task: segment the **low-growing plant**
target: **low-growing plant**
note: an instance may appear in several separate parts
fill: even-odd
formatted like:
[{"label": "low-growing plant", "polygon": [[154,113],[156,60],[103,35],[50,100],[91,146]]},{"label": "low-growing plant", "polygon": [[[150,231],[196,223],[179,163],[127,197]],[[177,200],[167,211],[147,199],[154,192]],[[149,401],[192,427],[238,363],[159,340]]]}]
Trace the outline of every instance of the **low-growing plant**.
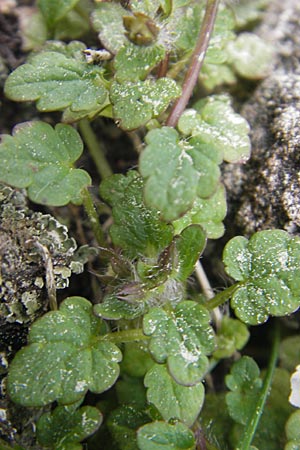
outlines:
[{"label": "low-growing plant", "polygon": [[[264,375],[250,356],[239,357],[249,338],[251,325],[263,324],[270,316],[281,317],[292,313],[300,307],[300,238],[281,230],[259,231],[249,238],[236,236],[226,244],[223,254],[224,270],[235,282],[214,295],[208,286],[202,294],[191,289],[188,282],[195,268],[203,286],[207,282],[199,261],[209,239],[219,239],[224,233],[223,221],[226,215],[226,195],[221,174],[222,162],[240,163],[250,156],[249,124],[235,112],[227,88],[243,78],[257,80],[266,75],[272,60],[272,49],[249,30],[258,19],[268,1],[232,2],[182,0],[126,1],[39,0],[29,28],[23,30],[29,54],[25,63],[7,77],[4,92],[9,99],[19,102],[35,101],[39,113],[62,111],[62,123],[37,120],[17,124],[11,135],[3,135],[0,147],[0,182],[25,191],[30,201],[51,209],[71,204],[83,206],[90,221],[89,240],[98,249],[97,260],[101,283],[92,299],[83,298],[80,294],[66,298],[57,305],[50,282],[53,265],[46,264],[46,288],[51,298],[51,309],[34,322],[29,331],[27,345],[17,352],[9,367],[6,392],[13,402],[31,408],[52,405],[36,422],[36,437],[40,447],[59,450],[80,450],[84,439],[90,449],[142,450],[243,449],[295,449],[299,445],[297,429],[299,418],[288,402],[290,373],[297,364],[297,355],[289,365],[283,361],[293,343],[282,350],[283,369],[275,369],[280,346],[280,327],[275,318],[269,364]],[[113,174],[91,123],[101,116],[110,121],[138,142],[138,165],[125,173]],[[214,377],[216,365],[225,358],[231,371],[224,380],[229,391],[205,392],[204,380]],[[96,200],[89,187],[96,182],[80,159],[84,146],[90,151],[90,156],[101,178],[99,194],[103,204]],[[86,47],[85,42],[98,32],[100,49]],[[51,262],[51,242],[36,245]],[[230,299],[232,314],[218,308]],[[110,216],[104,228],[102,218]],[[287,420],[287,437],[283,428]]]}]

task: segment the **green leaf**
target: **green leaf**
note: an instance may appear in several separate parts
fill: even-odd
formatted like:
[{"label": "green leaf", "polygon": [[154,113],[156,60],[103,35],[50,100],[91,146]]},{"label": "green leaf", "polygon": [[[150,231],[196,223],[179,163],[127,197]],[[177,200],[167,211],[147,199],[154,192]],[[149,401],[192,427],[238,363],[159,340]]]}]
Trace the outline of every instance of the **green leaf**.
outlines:
[{"label": "green leaf", "polygon": [[224,358],[228,358],[234,354],[236,350],[242,349],[246,344],[249,338],[249,332],[247,326],[243,323],[238,320],[234,319],[224,316],[222,320],[220,328],[218,330],[216,337],[216,350],[212,356],[217,359]]},{"label": "green leaf", "polygon": [[200,142],[198,138],[192,139],[188,142],[179,140],[179,135],[173,128],[167,127],[151,130],[146,136],[145,140],[148,145],[142,153],[139,162],[139,169],[142,175],[146,180],[144,197],[147,204],[159,210],[163,218],[168,221],[176,219],[191,207],[197,195],[203,198],[208,197],[213,194],[218,185],[220,175],[220,171],[218,165],[221,161],[217,153],[212,153],[210,148]]},{"label": "green leaf", "polygon": [[138,128],[145,124],[154,117],[158,117],[169,105],[172,100],[180,96],[181,90],[174,80],[167,78],[161,78],[155,81],[151,79],[144,81],[128,82],[120,84],[116,82],[111,83],[110,97],[113,107],[113,114],[122,129],[131,130]]},{"label": "green leaf", "polygon": [[108,105],[108,95],[103,78],[103,68],[95,65],[89,65],[84,59],[83,54],[72,54],[65,46],[65,50],[58,48],[52,51],[44,51],[32,57],[29,62],[17,68],[8,78],[5,84],[5,93],[10,100],[19,101],[37,101],[37,107],[40,112],[63,110],[63,120],[67,122],[72,122],[85,117],[93,117]]},{"label": "green leaf", "polygon": [[15,187],[28,189],[28,196],[33,202],[54,206],[61,206],[71,202],[81,204],[81,191],[91,183],[89,175],[83,170],[74,168],[73,164],[81,155],[83,146],[80,136],[72,126],[57,124],[54,130],[49,124],[42,122],[26,122],[15,127],[12,136],[3,135],[0,147],[0,156],[2,163],[0,170],[0,180]]},{"label": "green leaf", "polygon": [[182,386],[175,382],[168,372],[166,366],[155,364],[147,373],[144,380],[144,384],[148,388],[147,393],[147,398],[150,403],[154,404],[164,420],[177,419],[179,420],[189,427],[193,425],[202,407],[204,399],[204,388],[201,382],[193,386]]},{"label": "green leaf", "polygon": [[181,423],[171,424],[157,421],[143,426],[138,431],[137,441],[139,450],[195,450],[195,442],[193,432]]},{"label": "green leaf", "polygon": [[272,68],[272,62],[274,58],[274,49],[262,39],[253,33],[245,32],[239,35],[235,41],[228,43],[226,50],[228,57],[228,61],[233,67],[236,72],[243,78],[255,80],[263,78],[268,75],[268,74]]},{"label": "green leaf", "polygon": [[76,39],[80,38],[87,33],[90,29],[90,25],[89,18],[88,14],[83,14],[80,10],[80,5],[79,3],[78,11],[74,10],[75,9],[70,10],[64,18],[58,21],[55,25],[54,34],[54,38],[57,40],[65,40]]},{"label": "green leaf", "polygon": [[137,255],[156,256],[171,242],[173,234],[173,230],[171,226],[164,223],[160,220],[159,213],[153,209],[146,207],[143,202],[142,193],[143,182],[142,178],[138,176],[137,172],[131,171],[126,176],[116,175],[108,178],[101,183],[100,190],[100,196],[113,207],[112,211],[114,222],[110,229],[110,234],[114,244],[123,248],[130,257],[136,257]]},{"label": "green leaf", "polygon": [[187,135],[197,136],[200,142],[204,143],[209,146],[212,152],[220,152],[224,160],[230,162],[239,162],[247,160],[250,153],[249,126],[245,119],[234,111],[230,105],[230,101],[228,97],[224,96],[211,96],[199,101],[193,105],[193,109],[187,109],[182,115],[178,123],[178,128],[183,134]]},{"label": "green leaf", "polygon": [[285,427],[287,439],[288,441],[284,448],[284,450],[298,450],[300,446],[300,410],[298,410],[292,413],[287,422]]},{"label": "green leaf", "polygon": [[132,377],[123,374],[122,379],[118,380],[115,387],[118,400],[119,404],[125,404],[134,406],[140,408],[147,408],[146,391],[142,378]]},{"label": "green leaf", "polygon": [[231,369],[230,374],[225,377],[226,386],[232,391],[226,394],[226,401],[230,416],[238,423],[245,425],[248,419],[252,414],[257,404],[257,398],[259,395],[262,385],[259,368],[253,359],[244,355],[241,359],[235,362]]},{"label": "green leaf", "polygon": [[194,270],[196,263],[204,250],[206,245],[206,235],[203,229],[198,225],[190,225],[182,231],[180,235],[175,237],[174,241],[175,245],[176,261],[175,270],[173,270],[173,277],[180,281],[184,282],[191,275]]},{"label": "green leaf", "polygon": [[143,327],[145,335],[151,336],[149,347],[150,352],[154,358],[158,363],[167,363],[168,369],[171,375],[177,383],[189,386],[197,384],[203,378],[208,366],[207,354],[211,353],[214,347],[214,334],[209,322],[210,318],[207,310],[203,307],[195,302],[189,301],[185,301],[178,304],[174,311],[167,312],[159,308],[152,308],[149,313],[144,316]]},{"label": "green leaf", "polygon": [[280,343],[279,355],[280,357],[281,366],[291,372],[294,371],[295,367],[299,364],[300,360],[300,335],[294,335],[286,338]]},{"label": "green leaf", "polygon": [[238,236],[229,241],[224,250],[223,259],[227,273],[241,283],[233,293],[231,303],[237,316],[244,322],[251,324],[257,324],[266,321],[269,315],[282,316],[289,314],[300,307],[300,238],[291,236],[283,230],[267,230],[255,233],[249,241],[245,238]]},{"label": "green leaf", "polygon": [[122,319],[131,320],[141,316],[145,311],[145,307],[143,302],[136,301],[132,303],[117,298],[116,295],[106,295],[103,300],[103,302],[95,305],[94,308],[94,312],[97,316],[107,320],[118,320]]},{"label": "green leaf", "polygon": [[237,79],[232,67],[229,67],[226,63],[222,64],[208,64],[205,59],[202,67],[199,79],[202,85],[203,84],[207,91],[211,92],[217,87],[224,85],[232,85],[236,83]]},{"label": "green leaf", "polygon": [[122,83],[133,82],[140,80],[144,80],[148,74],[165,56],[165,48],[157,45],[144,47],[135,45],[133,43],[129,43],[120,49],[114,61],[114,65],[116,71],[115,75],[118,82]]},{"label": "green leaf", "polygon": [[72,412],[67,408],[63,406],[57,406],[53,412],[49,412],[41,416],[37,423],[37,439],[41,445],[54,450],[81,450],[83,447],[80,442],[96,431],[99,427],[102,421],[102,416],[100,412],[97,408],[89,406],[85,406],[77,410]]},{"label": "green leaf", "polygon": [[117,363],[121,360],[121,352],[114,344],[100,339],[99,334],[104,331],[102,321],[93,315],[91,303],[82,297],[70,297],[62,302],[58,311],[52,311],[47,313],[33,324],[28,337],[28,345],[18,352],[11,364],[8,379],[8,391],[11,398],[14,402],[27,406],[42,406],[57,401],[62,404],[70,404],[82,399],[88,390],[95,393],[100,393],[110,388],[115,382],[119,374],[119,367]]},{"label": "green leaf", "polygon": [[149,353],[148,348],[145,342],[133,342],[124,344],[123,359],[121,365],[121,370],[127,374],[133,377],[143,377],[146,373],[152,366],[154,362]]},{"label": "green leaf", "polygon": [[142,411],[135,407],[131,405],[124,405],[111,413],[108,419],[108,427],[113,439],[117,443],[120,450],[138,450],[137,442],[136,437],[136,432],[137,428],[143,425],[149,421],[149,417]]},{"label": "green leaf", "polygon": [[225,187],[220,183],[215,193],[206,200],[197,196],[192,207],[189,211],[180,218],[176,220],[172,223],[175,233],[179,234],[183,229],[192,224],[200,224],[205,231],[208,238],[213,239],[219,239],[224,233],[224,226],[222,222],[226,216],[227,208]]},{"label": "green leaf", "polygon": [[123,16],[129,13],[120,4],[105,2],[101,2],[93,12],[91,18],[93,28],[99,33],[99,39],[107,50],[114,54],[116,54],[128,41],[125,35],[125,29],[123,25]]},{"label": "green leaf", "polygon": [[245,28],[247,24],[251,24],[256,22],[261,19],[263,15],[263,11],[267,6],[270,2],[270,0],[253,0],[250,2],[247,0],[241,0],[237,3],[232,3],[230,6],[233,10],[237,27],[241,28]]},{"label": "green leaf", "polygon": [[38,5],[45,19],[48,26],[52,28],[56,22],[64,17],[76,4],[80,0],[38,0]]}]

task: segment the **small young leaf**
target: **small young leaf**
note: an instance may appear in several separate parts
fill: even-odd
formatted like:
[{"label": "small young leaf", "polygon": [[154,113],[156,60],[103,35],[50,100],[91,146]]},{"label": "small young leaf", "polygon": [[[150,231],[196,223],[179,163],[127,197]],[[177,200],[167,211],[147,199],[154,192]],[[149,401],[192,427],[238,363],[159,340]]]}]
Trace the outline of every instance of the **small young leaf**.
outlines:
[{"label": "small young leaf", "polygon": [[193,432],[180,422],[173,425],[165,422],[160,422],[158,421],[145,425],[138,430],[137,440],[139,450],[195,450],[195,442]]},{"label": "small young leaf", "polygon": [[127,376],[129,375],[123,374],[121,378],[117,382],[115,388],[119,404],[123,404],[130,405],[134,406],[138,408],[144,409],[147,407],[146,390],[142,378],[132,377]]},{"label": "small young leaf", "polygon": [[114,441],[118,443],[118,447],[121,450],[138,450],[137,440],[136,436],[136,432],[137,428],[145,424],[150,420],[148,416],[142,411],[131,405],[124,405],[111,413],[108,419],[108,427]]},{"label": "small young leaf", "polygon": [[105,2],[101,2],[93,12],[91,18],[93,27],[99,34],[99,38],[102,43],[111,53],[116,54],[128,41],[125,35],[125,29],[123,25],[123,16],[129,14],[120,4]]},{"label": "small young leaf", "polygon": [[165,49],[161,46],[155,45],[146,47],[138,46],[130,43],[122,47],[116,56],[114,63],[116,71],[116,80],[121,83],[134,82],[140,80],[144,80],[148,74],[165,56]]},{"label": "small young leaf", "polygon": [[121,352],[114,344],[99,339],[99,334],[104,331],[102,322],[93,315],[91,303],[82,297],[70,297],[62,302],[60,310],[48,312],[32,325],[28,340],[29,345],[18,352],[11,364],[8,379],[8,391],[12,400],[25,406],[43,406],[56,400],[62,404],[70,404],[82,399],[88,390],[99,393],[109,389],[115,382],[119,374],[119,367],[117,363],[121,360]]},{"label": "small young leaf", "polygon": [[42,415],[37,423],[37,439],[41,445],[54,450],[82,450],[83,447],[80,442],[96,431],[99,427],[102,421],[102,416],[100,412],[97,408],[90,406],[85,406],[71,413],[65,406],[57,406],[54,411]]},{"label": "small young leaf", "polygon": [[80,0],[38,0],[38,5],[45,19],[48,26],[52,28],[56,22],[64,17],[76,4]]},{"label": "small young leaf", "polygon": [[5,92],[8,97],[15,101],[37,101],[37,106],[38,110],[43,112],[48,111],[64,110],[63,121],[71,122],[86,117],[92,117],[99,113],[108,104],[108,94],[103,79],[103,69],[95,65],[89,65],[84,59],[83,54],[74,56],[68,52],[66,47],[66,51],[56,50],[42,52],[31,58],[28,63],[18,67],[8,78],[5,84]]},{"label": "small young leaf", "polygon": [[144,197],[146,203],[159,210],[163,218],[168,221],[177,219],[183,213],[189,209],[197,195],[203,198],[208,197],[213,194],[218,185],[220,174],[218,165],[221,161],[218,156],[218,153],[212,153],[210,149],[198,141],[198,138],[192,139],[188,142],[180,141],[177,131],[169,127],[162,127],[164,128],[151,130],[146,136],[145,140],[148,145],[142,153],[139,162],[139,168],[142,175],[146,180]]},{"label": "small young leaf", "polygon": [[169,313],[160,308],[152,308],[149,313],[144,316],[143,327],[145,335],[151,336],[149,347],[150,352],[154,358],[159,363],[167,363],[168,369],[173,378],[179,383],[183,385],[189,386],[197,384],[203,377],[208,366],[208,360],[205,355],[213,351],[214,345],[214,334],[209,322],[209,315],[207,310],[197,303],[190,301],[185,301],[180,303],[176,306],[175,310]]},{"label": "small young leaf", "polygon": [[230,6],[233,10],[237,27],[246,29],[246,25],[254,23],[258,21],[263,15],[263,11],[267,6],[271,0],[253,0],[250,2],[247,0],[241,0],[237,3],[232,2]]},{"label": "small young leaf", "polygon": [[127,343],[124,345],[123,358],[121,365],[121,370],[127,374],[131,376],[139,377],[143,377],[149,369],[153,366],[154,362],[149,353],[148,348],[145,342],[134,342],[130,343]]},{"label": "small young leaf", "polygon": [[217,359],[223,358],[227,358],[233,355],[235,351],[243,348],[247,342],[249,338],[249,332],[247,326],[243,323],[238,320],[234,319],[224,316],[222,320],[220,328],[218,330],[216,337],[216,350],[212,356]]},{"label": "small young leaf", "polygon": [[249,324],[257,324],[266,321],[269,315],[278,316],[289,314],[299,308],[300,304],[299,298],[300,290],[300,238],[291,236],[283,230],[268,230],[255,233],[249,241],[245,238],[238,236],[229,241],[224,250],[223,259],[228,274],[242,283],[232,295],[231,305],[240,319]]},{"label": "small young leaf", "polygon": [[180,235],[175,237],[174,242],[175,242],[176,262],[175,268],[173,271],[173,277],[180,281],[185,282],[192,273],[195,267],[195,265],[205,248],[206,244],[206,235],[203,229],[198,225],[190,225],[182,231]]},{"label": "small young leaf", "polygon": [[136,301],[132,303],[117,298],[116,295],[108,295],[104,297],[103,302],[95,305],[94,308],[94,312],[97,316],[107,320],[118,320],[122,319],[131,320],[141,316],[145,311],[145,306],[143,302]]},{"label": "small young leaf", "polygon": [[199,140],[207,145],[211,148],[211,152],[216,151],[221,152],[225,161],[232,162],[244,161],[248,159],[250,153],[249,126],[245,119],[234,111],[230,105],[230,99],[226,96],[211,96],[199,101],[193,105],[193,109],[189,109],[184,112],[178,122],[178,128],[183,134],[188,135],[197,136]]},{"label": "small young leaf", "polygon": [[183,229],[192,224],[197,224],[201,225],[209,239],[218,239],[224,234],[224,226],[222,222],[224,220],[227,211],[226,194],[224,186],[221,183],[214,194],[206,200],[197,196],[192,207],[186,214],[172,223],[174,227],[175,234],[179,234]]},{"label": "small young leaf", "polygon": [[236,40],[229,43],[226,49],[228,56],[228,61],[239,75],[245,78],[254,80],[263,78],[268,75],[268,74],[272,68],[272,62],[274,58],[274,49],[262,39],[258,36],[252,33],[245,32],[240,34]]},{"label": "small young leaf", "polygon": [[158,212],[145,206],[142,197],[143,179],[139,177],[137,172],[131,171],[126,176],[116,175],[108,178],[100,184],[100,194],[104,200],[108,202],[113,208],[113,212],[114,223],[109,230],[114,244],[123,248],[130,257],[136,257],[137,255],[156,256],[171,242],[173,234],[173,230],[171,226],[166,224],[160,220]]},{"label": "small young leaf", "polygon": [[61,206],[70,202],[81,203],[81,191],[92,182],[89,176],[84,170],[74,168],[73,163],[78,159],[82,152],[83,146],[80,136],[71,126],[59,124],[53,129],[49,124],[42,122],[26,122],[15,127],[12,136],[3,135],[0,147],[0,156],[2,163],[0,170],[0,180],[13,186],[21,188],[28,187],[28,196],[33,202],[55,206]]},{"label": "small young leaf", "polygon": [[125,130],[132,130],[140,127],[153,118],[159,116],[168,106],[171,101],[180,96],[180,89],[174,80],[167,78],[161,78],[156,81],[151,80],[121,83],[113,82],[111,86],[110,97],[113,107],[113,112],[114,118],[118,121],[121,128]]},{"label": "small young leaf", "polygon": [[145,386],[148,388],[147,393],[147,398],[150,403],[154,404],[157,409],[165,421],[169,421],[171,419],[178,419],[188,426],[192,426],[201,410],[204,399],[204,388],[201,382],[193,386],[183,386],[176,383],[169,373],[165,365],[161,365],[155,364],[147,373],[144,380]]},{"label": "small young leaf", "polygon": [[289,418],[287,422],[285,427],[287,439],[288,441],[284,448],[284,450],[298,450],[300,447],[300,410],[296,410],[298,411],[293,412]]},{"label": "small young leaf", "polygon": [[299,364],[300,360],[300,338],[299,334],[291,336],[284,339],[280,344],[279,354],[281,366],[291,372],[294,371],[295,367]]},{"label": "small young leaf", "polygon": [[227,387],[232,391],[226,394],[226,401],[230,416],[239,424],[245,425],[256,407],[258,396],[262,386],[262,381],[260,377],[260,372],[258,366],[252,358],[244,356],[234,364],[231,369],[230,375],[227,375],[225,379]]}]

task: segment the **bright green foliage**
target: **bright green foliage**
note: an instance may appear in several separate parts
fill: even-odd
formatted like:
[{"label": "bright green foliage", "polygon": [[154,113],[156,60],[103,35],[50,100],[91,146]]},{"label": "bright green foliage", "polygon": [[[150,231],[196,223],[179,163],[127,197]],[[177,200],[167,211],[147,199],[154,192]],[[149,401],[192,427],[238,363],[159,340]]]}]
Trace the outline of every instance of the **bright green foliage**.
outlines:
[{"label": "bright green foliage", "polygon": [[157,421],[143,426],[138,431],[137,441],[139,450],[195,450],[195,443],[193,433],[186,426],[181,423],[171,424]]},{"label": "bright green foliage", "polygon": [[113,113],[114,117],[118,122],[120,127],[125,130],[132,130],[141,127],[154,117],[158,117],[168,106],[171,101],[179,96],[181,91],[175,81],[169,78],[161,78],[156,81],[149,79],[145,81],[128,82],[124,83],[113,82],[111,86],[110,97],[113,107]]},{"label": "bright green foliage", "polygon": [[156,45],[145,47],[135,45],[132,43],[128,43],[127,45],[122,47],[118,53],[114,61],[114,65],[116,71],[115,75],[118,82],[122,83],[130,81],[133,82],[140,80],[144,80],[150,71],[164,58],[165,54],[164,47]]},{"label": "bright green foliage", "polygon": [[123,358],[121,365],[121,370],[127,374],[137,377],[143,377],[146,373],[152,366],[154,362],[149,353],[148,348],[145,342],[135,342],[133,343],[127,343],[124,345]]},{"label": "bright green foliage", "polygon": [[233,365],[230,372],[230,375],[227,375],[225,379],[227,387],[232,391],[226,394],[226,401],[230,415],[234,420],[236,422],[245,425],[256,407],[258,398],[262,385],[262,381],[260,377],[260,372],[258,366],[252,358],[244,356]]},{"label": "bright green foliage", "polygon": [[298,410],[292,413],[287,422],[285,427],[287,439],[288,441],[284,448],[284,450],[298,450],[300,447],[300,410]]},{"label": "bright green foliage", "polygon": [[235,113],[231,106],[229,97],[224,96],[211,96],[199,101],[193,105],[193,109],[187,109],[181,117],[178,123],[178,128],[183,134],[187,135],[197,136],[200,142],[210,147],[210,151],[219,153],[224,160],[230,162],[240,162],[246,160],[250,155],[249,125],[243,117]]},{"label": "bright green foliage", "polygon": [[146,207],[143,202],[142,193],[143,181],[136,171],[130,171],[127,176],[119,175],[115,175],[102,182],[100,188],[100,196],[113,207],[112,214],[114,219],[114,223],[110,229],[110,234],[114,244],[122,248],[130,256],[134,257],[137,255],[156,256],[171,242],[173,234],[172,227],[159,220],[159,212],[154,209]]},{"label": "bright green foliage", "polygon": [[151,130],[146,136],[145,140],[148,145],[140,157],[139,168],[142,175],[146,180],[144,196],[146,204],[156,208],[160,211],[163,218],[168,221],[174,220],[191,207],[197,195],[203,198],[208,197],[217,189],[220,173],[218,165],[221,161],[217,152],[215,153],[206,145],[199,141],[198,137],[187,142],[179,140],[179,135],[174,128],[164,127],[163,128]]},{"label": "bright green foliage", "polygon": [[213,239],[220,238],[224,232],[224,226],[222,222],[224,220],[227,211],[226,194],[224,186],[221,183],[217,188],[216,192],[211,197],[204,199],[197,196],[192,207],[187,213],[172,223],[176,234],[179,234],[183,229],[192,224],[200,224],[205,231],[208,238]]},{"label": "bright green foliage", "polygon": [[37,423],[37,436],[38,440],[41,445],[54,450],[82,450],[83,448],[80,442],[96,431],[99,427],[102,421],[102,416],[100,412],[97,408],[89,406],[85,406],[77,410],[71,412],[69,409],[63,406],[58,406],[54,411],[43,414]]},{"label": "bright green foliage", "polygon": [[172,276],[178,280],[184,282],[192,273],[194,269],[196,263],[205,248],[206,244],[206,236],[203,230],[200,226],[196,225],[191,225],[184,229],[179,236],[176,236],[174,240],[175,244],[175,255],[174,268]]},{"label": "bright green foliage", "polygon": [[131,320],[141,316],[145,311],[145,307],[143,302],[138,301],[139,299],[137,295],[134,299],[136,301],[132,302],[125,301],[122,299],[118,299],[117,295],[112,295],[108,294],[108,295],[104,297],[103,302],[95,305],[94,308],[94,313],[98,316],[104,319],[111,320],[118,320],[122,319]]},{"label": "bright green foliage", "polygon": [[233,294],[231,304],[240,319],[249,324],[257,324],[266,321],[269,315],[282,316],[295,311],[300,305],[299,299],[300,289],[300,238],[291,236],[287,232],[280,230],[266,230],[254,234],[249,241],[245,238],[238,236],[229,241],[224,250],[223,259],[226,268],[226,272],[241,284]]},{"label": "bright green foliage", "polygon": [[228,62],[233,67],[237,74],[248,79],[260,79],[265,77],[270,71],[272,67],[272,63],[274,56],[274,51],[272,47],[260,38],[252,33],[245,32],[240,34],[235,41],[229,43],[226,50],[228,54]]},{"label": "bright green foliage", "polygon": [[195,385],[203,378],[208,366],[207,354],[211,353],[214,347],[214,334],[209,322],[209,315],[207,310],[203,307],[195,302],[189,301],[185,301],[178,304],[175,309],[168,312],[160,308],[152,308],[149,313],[144,316],[143,327],[145,335],[151,336],[149,347],[150,352],[155,360],[159,363],[166,363],[170,374],[179,383],[188,386]]},{"label": "bright green foliage", "polygon": [[280,348],[279,353],[281,366],[291,372],[294,371],[295,367],[300,363],[300,335],[294,335],[286,338],[280,343]]},{"label": "bright green foliage", "polygon": [[99,33],[99,37],[105,48],[114,54],[118,52],[128,41],[125,35],[125,29],[123,25],[123,16],[129,14],[120,4],[105,2],[101,2],[94,11],[91,17],[93,28]]},{"label": "bright green foliage", "polygon": [[64,17],[76,4],[80,0],[38,0],[38,4],[39,8],[43,15],[49,28],[52,28],[56,22]]},{"label": "bright green foliage", "polygon": [[12,362],[8,379],[8,391],[12,400],[25,406],[43,406],[56,400],[62,404],[70,404],[82,399],[88,390],[99,393],[109,389],[115,382],[119,374],[119,367],[117,363],[121,360],[121,352],[114,344],[100,339],[99,334],[104,332],[105,325],[92,314],[92,303],[81,297],[70,297],[61,304],[59,311],[53,311],[46,314],[34,323],[30,331],[28,339],[28,345],[19,351]]},{"label": "bright green foliage", "polygon": [[138,450],[139,446],[138,448],[136,437],[136,429],[150,421],[149,417],[142,411],[131,405],[124,405],[111,413],[108,419],[108,427],[114,441],[118,444],[118,448],[121,450]]},{"label": "bright green foliage", "polygon": [[83,170],[74,168],[73,163],[81,156],[83,145],[79,135],[71,126],[59,124],[53,129],[48,123],[35,121],[37,122],[26,122],[15,127],[12,136],[3,135],[0,147],[0,156],[2,163],[0,169],[0,180],[13,186],[21,188],[26,187],[30,199],[37,203],[55,206],[65,205],[70,202],[81,203],[81,191],[91,183],[90,175]]},{"label": "bright green foliage", "polygon": [[201,409],[204,399],[204,388],[201,382],[193,386],[183,386],[177,383],[170,375],[165,365],[155,364],[147,373],[144,380],[145,386],[148,388],[147,393],[147,398],[151,405],[153,403],[165,421],[169,421],[171,419],[178,419],[188,426],[192,426],[196,419]]},{"label": "bright green foliage", "polygon": [[224,85],[231,85],[236,83],[237,79],[233,69],[224,63],[225,64],[203,64],[199,80],[205,87],[209,91],[213,91],[217,86]]},{"label": "bright green foliage", "polygon": [[216,337],[216,350],[213,355],[217,359],[223,358],[227,358],[233,355],[235,351],[243,348],[247,342],[250,334],[246,325],[238,320],[234,319],[224,316],[222,320],[220,328],[218,330]]},{"label": "bright green foliage", "polygon": [[60,46],[56,46],[56,50],[42,52],[32,57],[29,62],[17,68],[8,78],[5,85],[5,94],[11,99],[17,101],[37,101],[37,109],[42,112],[49,111],[63,110],[63,121],[72,122],[80,119],[84,117],[92,117],[99,113],[108,104],[108,95],[103,78],[103,70],[100,66],[88,65],[79,49],[84,50],[85,46],[82,44],[75,46],[71,44],[70,51],[68,47]]}]

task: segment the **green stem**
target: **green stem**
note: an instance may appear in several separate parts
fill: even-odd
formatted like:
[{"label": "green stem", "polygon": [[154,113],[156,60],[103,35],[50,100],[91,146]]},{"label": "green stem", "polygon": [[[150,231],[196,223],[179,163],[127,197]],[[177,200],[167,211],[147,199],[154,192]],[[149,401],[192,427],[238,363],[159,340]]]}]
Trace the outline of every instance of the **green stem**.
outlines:
[{"label": "green stem", "polygon": [[248,422],[245,427],[245,432],[243,437],[240,443],[236,448],[236,450],[249,450],[251,443],[253,439],[261,416],[263,412],[264,406],[268,395],[270,391],[272,381],[278,357],[280,340],[280,333],[278,323],[275,323],[275,333],[269,362],[266,374],[264,380],[260,396],[258,400],[252,416]]},{"label": "green stem", "polygon": [[103,247],[107,247],[105,240],[103,231],[100,223],[99,220],[98,214],[96,210],[93,202],[92,197],[88,189],[86,189],[88,188],[84,189],[82,197],[83,201],[83,205],[89,219],[91,227],[93,231],[95,238],[100,246]]},{"label": "green stem", "polygon": [[149,337],[144,335],[142,329],[131,329],[127,330],[122,330],[117,332],[109,333],[101,337],[104,340],[108,340],[113,343],[118,344],[126,342],[140,341],[144,341],[149,339]]},{"label": "green stem", "polygon": [[191,96],[198,79],[199,75],[205,56],[216,18],[219,0],[207,0],[205,13],[201,28],[198,37],[195,48],[192,55],[192,59],[184,80],[181,97],[176,101],[172,109],[166,122],[166,125],[170,127],[175,127],[179,119],[186,107]]},{"label": "green stem", "polygon": [[242,285],[243,285],[243,282],[238,282],[233,285],[225,289],[217,294],[212,298],[205,303],[205,306],[210,310],[212,310],[217,307],[221,305],[231,298],[234,292]]},{"label": "green stem", "polygon": [[98,140],[88,120],[83,118],[79,123],[79,129],[82,136],[86,144],[92,158],[97,168],[98,172],[102,179],[104,179],[113,174],[113,172],[110,167],[105,157],[105,153]]}]

